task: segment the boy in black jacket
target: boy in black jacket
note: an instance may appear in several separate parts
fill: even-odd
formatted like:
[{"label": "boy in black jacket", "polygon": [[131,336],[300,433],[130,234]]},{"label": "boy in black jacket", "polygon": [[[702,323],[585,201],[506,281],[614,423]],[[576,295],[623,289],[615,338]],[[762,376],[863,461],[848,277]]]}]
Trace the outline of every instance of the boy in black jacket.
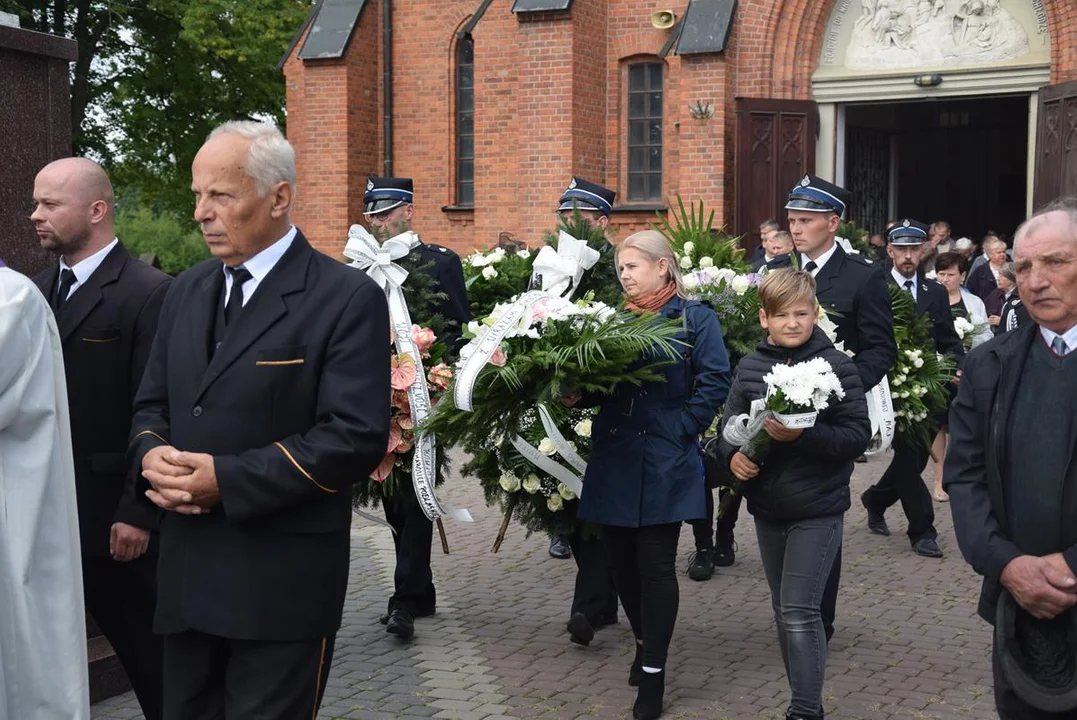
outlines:
[{"label": "boy in black jacket", "polygon": [[719,459],[739,481],[755,521],[760,552],[771,593],[782,655],[793,696],[786,717],[790,720],[823,719],[822,695],[827,647],[820,610],[823,592],[841,541],[844,513],[850,506],[849,486],[854,460],[866,450],[871,431],[863,388],[853,361],[835,347],[816,323],[815,279],[808,272],[784,269],[769,273],[760,286],[760,323],[769,333],[754,352],[740,361],[725,409],[726,421],[749,411],[752,400],[765,397],[768,390],[764,378],[775,364],[795,364],[819,357],[830,363],[845,392],[843,400],[832,397],[830,407],[820,412],[812,428],[790,430],[773,417],[766,420],[765,429],[774,442],[764,461],[757,464],[723,438],[718,444]]}]

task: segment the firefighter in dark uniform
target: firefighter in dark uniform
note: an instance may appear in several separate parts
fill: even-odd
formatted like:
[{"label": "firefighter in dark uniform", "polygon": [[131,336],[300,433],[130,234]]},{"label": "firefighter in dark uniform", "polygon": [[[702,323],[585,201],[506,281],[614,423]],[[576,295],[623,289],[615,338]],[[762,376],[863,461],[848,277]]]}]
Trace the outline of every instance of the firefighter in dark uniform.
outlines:
[{"label": "firefighter in dark uniform", "polygon": [[[596,629],[616,623],[618,603],[605,546],[597,528],[586,528],[578,525],[572,533],[554,537],[549,553],[557,557],[574,557],[577,565],[575,589],[567,628],[572,642],[586,646],[593,638]],[[616,192],[574,176],[560,200],[558,211],[566,220],[571,218],[574,212],[578,212],[595,226],[607,229]],[[555,554],[561,546],[568,544],[572,554]],[[615,276],[610,282],[620,285]]]},{"label": "firefighter in dark uniform", "polygon": [[[880,480],[862,494],[861,500],[868,513],[868,529],[875,534],[889,536],[890,531],[883,515],[889,507],[900,501],[908,521],[908,536],[914,553],[929,558],[940,558],[944,555],[938,545],[931,496],[921,477],[929,458],[929,448],[901,436],[900,431],[895,440],[892,461]],[[947,291],[937,282],[923,276],[920,258],[924,244],[928,239],[928,225],[915,220],[903,219],[890,229],[888,252],[893,265],[886,279],[914,297],[917,316],[927,315],[931,322],[937,352],[948,355],[960,365],[964,357],[964,346],[954,327]]]},{"label": "firefighter in dark uniform", "polygon": [[[809,173],[790,192],[785,206],[800,268],[812,274],[816,279],[818,300],[836,326],[837,339],[851,353],[866,392],[875,387],[896,363],[897,349],[893,328],[893,318],[886,278],[878,268],[861,255],[847,254],[835,240],[838,227],[851,193],[844,189]],[[837,595],[840,580],[841,549],[825,589],[821,610],[828,640],[833,634]]]},{"label": "firefighter in dark uniform", "polygon": [[[387,613],[380,618],[388,632],[406,640],[414,636],[414,618],[434,615],[436,608],[436,594],[432,579],[431,552],[433,525],[420,508],[411,483],[401,483],[398,496],[383,503],[386,519],[396,531],[393,537],[396,551],[395,592],[389,599]],[[445,322],[439,338],[449,347],[453,357],[462,345],[462,329],[470,319],[461,261],[455,253],[444,247],[420,242],[411,252],[418,257],[409,266],[432,277],[435,291],[445,296],[431,308],[408,307],[413,322],[422,325],[429,324],[431,316],[440,315]],[[369,179],[364,197],[365,215],[375,236],[381,241],[411,229],[414,213],[413,181],[409,178],[374,178]]]}]

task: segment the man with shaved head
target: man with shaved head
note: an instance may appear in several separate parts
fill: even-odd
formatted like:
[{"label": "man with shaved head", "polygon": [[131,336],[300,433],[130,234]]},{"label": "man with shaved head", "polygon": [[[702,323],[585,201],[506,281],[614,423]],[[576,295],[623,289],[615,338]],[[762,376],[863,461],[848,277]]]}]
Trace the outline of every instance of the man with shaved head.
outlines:
[{"label": "man with shaved head", "polygon": [[1003,334],[973,350],[967,357],[958,393],[950,413],[951,441],[944,468],[944,487],[949,494],[956,536],[964,557],[984,579],[978,605],[980,615],[995,627],[993,661],[996,704],[1001,720],[1034,720],[1077,717],[1077,538],[1077,465],[1073,461],[1077,435],[1077,234],[1077,201],[1062,201],[1034,215],[1016,234],[1013,263],[1020,296],[1033,322]]},{"label": "man with shaved head", "polygon": [[63,347],[71,421],[86,607],[117,653],[148,720],[162,718],[162,641],[151,631],[156,599],[156,538],[160,511],[127,481],[125,456],[131,425],[133,401],[143,374],[170,277],[134,259],[114,233],[114,194],[106,172],[92,160],[68,157],[45,166],[35,178],[32,219],[42,246],[59,257],[57,264],[34,279],[54,311]]}]

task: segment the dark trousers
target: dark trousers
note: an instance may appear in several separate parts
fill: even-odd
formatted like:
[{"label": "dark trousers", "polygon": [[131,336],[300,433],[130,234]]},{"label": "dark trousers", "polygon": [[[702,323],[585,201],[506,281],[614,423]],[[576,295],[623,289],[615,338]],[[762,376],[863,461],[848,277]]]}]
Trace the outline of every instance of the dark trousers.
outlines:
[{"label": "dark trousers", "polygon": [[827,643],[820,610],[825,586],[841,542],[843,527],[843,515],[837,515],[785,523],[772,523],[756,518],[756,530],[761,559],[770,589],[781,653],[791,691],[790,711],[795,715],[815,716],[821,713],[827,651]]},{"label": "dark trousers", "polygon": [[394,574],[395,592],[389,599],[388,608],[390,613],[398,607],[414,615],[432,613],[436,607],[436,592],[432,581],[431,550],[433,535],[433,523],[426,517],[416,499],[411,483],[402,483],[398,496],[383,503],[386,520],[396,531],[393,536],[396,553],[396,565]]},{"label": "dark trousers", "polygon": [[993,645],[992,654],[992,664],[994,684],[995,701],[1000,720],[1077,720],[1077,710],[1059,713],[1046,712],[1033,708],[1018,697],[1003,674],[1000,665],[997,645]]},{"label": "dark trousers", "polygon": [[930,456],[929,450],[906,442],[895,443],[892,461],[880,480],[864,493],[864,500],[870,510],[882,514],[890,507],[900,501],[908,522],[907,533],[911,543],[927,538],[934,539],[938,536],[934,524],[934,512],[931,495],[921,477]]},{"label": "dark trousers", "polygon": [[156,573],[157,551],[156,542],[152,540],[149,551],[138,559],[124,563],[105,557],[84,556],[82,566],[85,601],[87,609],[115,651],[130,681],[146,720],[159,720],[162,716],[163,693],[162,688],[162,637],[153,633],[152,627],[156,603]]},{"label": "dark trousers", "polygon": [[577,568],[571,614],[581,613],[585,615],[593,628],[605,622],[616,619],[618,604],[617,595],[606,547],[602,537],[597,535],[586,536],[582,528],[578,527],[567,536]]},{"label": "dark trousers", "polygon": [[604,536],[618,594],[636,638],[643,641],[643,666],[664,669],[679,607],[679,588],[676,569],[676,556],[681,522],[633,528],[604,526]]},{"label": "dark trousers", "polygon": [[292,642],[237,640],[189,631],[164,636],[164,719],[169,720],[290,720],[316,718],[332,662],[334,637]]},{"label": "dark trousers", "polygon": [[836,556],[828,577],[821,604],[821,612],[823,624],[828,638],[834,633],[834,625],[836,614],[836,607],[841,575],[842,553],[842,538],[839,538]]}]

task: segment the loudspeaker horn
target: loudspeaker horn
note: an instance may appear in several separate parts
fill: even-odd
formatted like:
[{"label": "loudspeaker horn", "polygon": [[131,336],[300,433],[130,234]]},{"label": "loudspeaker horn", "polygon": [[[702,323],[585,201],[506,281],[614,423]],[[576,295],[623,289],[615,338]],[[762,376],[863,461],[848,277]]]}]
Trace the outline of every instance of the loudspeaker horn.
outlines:
[{"label": "loudspeaker horn", "polygon": [[666,29],[670,28],[675,24],[676,16],[672,10],[659,10],[651,14],[651,23],[654,28],[659,29]]}]

